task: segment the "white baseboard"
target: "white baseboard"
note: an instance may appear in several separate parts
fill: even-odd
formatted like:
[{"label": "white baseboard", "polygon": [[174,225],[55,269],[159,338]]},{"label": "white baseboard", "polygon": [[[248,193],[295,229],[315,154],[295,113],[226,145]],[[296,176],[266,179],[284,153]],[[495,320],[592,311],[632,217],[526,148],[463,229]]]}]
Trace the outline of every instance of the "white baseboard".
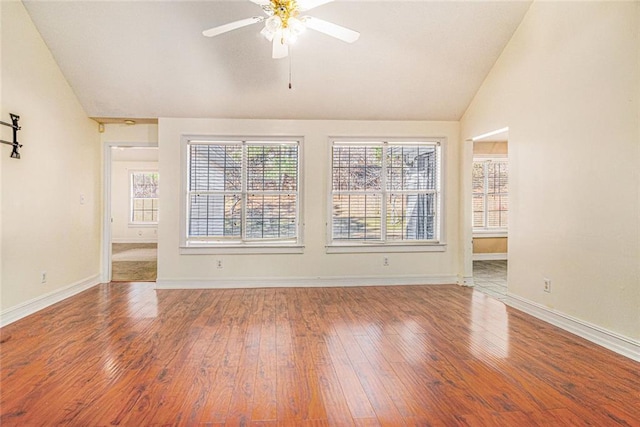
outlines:
[{"label": "white baseboard", "polygon": [[583,321],[515,295],[507,294],[505,303],[510,306],[551,324],[581,337],[631,359],[640,362],[640,341],[635,340]]},{"label": "white baseboard", "polygon": [[126,238],[112,238],[111,241],[113,243],[157,243],[158,241],[157,237],[155,238],[142,238],[138,239]]},{"label": "white baseboard", "polygon": [[474,253],[473,256],[473,261],[480,261],[501,260],[506,260],[508,259],[507,255],[509,254],[505,253]]},{"label": "white baseboard", "polygon": [[433,275],[431,276],[402,276],[386,277],[374,276],[340,277],[327,276],[313,277],[292,277],[238,278],[204,279],[157,279],[156,284],[156,289],[214,289],[237,288],[259,288],[282,287],[344,287],[367,286],[415,285],[458,284],[457,276],[451,275],[445,275],[439,276]]},{"label": "white baseboard", "polygon": [[99,275],[94,275],[66,287],[35,298],[13,307],[11,307],[0,312],[0,328],[7,325],[63,300],[79,293],[99,284]]}]

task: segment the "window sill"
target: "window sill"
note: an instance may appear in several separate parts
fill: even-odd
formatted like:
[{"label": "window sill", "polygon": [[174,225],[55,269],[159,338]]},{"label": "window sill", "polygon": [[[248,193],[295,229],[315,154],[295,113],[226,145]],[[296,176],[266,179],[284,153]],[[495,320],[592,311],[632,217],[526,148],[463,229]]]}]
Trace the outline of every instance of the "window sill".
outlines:
[{"label": "window sill", "polygon": [[178,252],[182,255],[232,255],[255,254],[302,254],[304,251],[304,245],[232,245],[193,244],[185,246],[181,246]]},{"label": "window sill", "polygon": [[158,223],[156,222],[152,223],[128,223],[128,227],[131,228],[156,228],[158,227]]},{"label": "window sill", "polygon": [[472,234],[473,238],[504,238],[508,237],[508,232],[505,230],[500,231],[498,230],[475,230]]},{"label": "window sill", "polygon": [[356,243],[348,244],[334,244],[326,246],[326,254],[343,253],[390,253],[413,252],[446,252],[446,243],[403,244],[386,244],[364,243]]}]

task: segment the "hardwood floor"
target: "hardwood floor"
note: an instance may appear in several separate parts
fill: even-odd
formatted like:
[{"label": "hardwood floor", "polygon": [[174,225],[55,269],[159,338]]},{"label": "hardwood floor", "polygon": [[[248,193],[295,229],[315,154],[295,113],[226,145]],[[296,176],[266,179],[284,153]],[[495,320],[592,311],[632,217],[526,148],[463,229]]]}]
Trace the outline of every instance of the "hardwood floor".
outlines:
[{"label": "hardwood floor", "polygon": [[0,425],[7,426],[71,425],[76,426],[118,425],[127,426],[178,425],[331,426],[417,425],[458,426],[640,425],[640,364],[627,359],[517,311],[481,293],[457,286],[200,290],[153,290],[153,284],[143,283],[101,285],[1,329]]}]

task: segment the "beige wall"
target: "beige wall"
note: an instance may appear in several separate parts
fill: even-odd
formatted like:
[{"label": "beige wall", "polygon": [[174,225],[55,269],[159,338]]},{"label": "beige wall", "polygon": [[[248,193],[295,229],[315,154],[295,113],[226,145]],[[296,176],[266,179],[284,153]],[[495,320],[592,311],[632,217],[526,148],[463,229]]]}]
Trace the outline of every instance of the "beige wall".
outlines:
[{"label": "beige wall", "polygon": [[[640,339],[640,153],[640,101],[640,2],[534,2],[520,26],[496,63],[462,119],[462,138],[469,138],[494,129],[509,127],[510,192],[509,257],[509,290],[510,294],[631,339]],[[552,279],[552,293],[543,292],[544,277]]]},{"label": "beige wall", "polygon": [[[459,123],[453,122],[316,121],[173,119],[159,119],[160,172],[162,189],[160,196],[162,211],[159,226],[158,285],[194,282],[209,282],[213,286],[244,279],[282,279],[291,284],[336,278],[376,278],[392,284],[419,278],[426,280],[445,276],[454,278],[460,271],[458,226],[459,144]],[[303,147],[304,253],[289,255],[183,255],[179,254],[180,234],[179,230],[181,205],[180,198],[182,173],[180,143],[182,134],[223,135],[284,135],[303,136]],[[444,207],[446,213],[444,231],[448,245],[445,252],[420,253],[326,254],[327,188],[329,169],[329,136],[379,136],[402,137],[419,136],[446,137]],[[216,268],[217,259],[223,260],[223,269]],[[382,266],[385,254],[389,259],[389,266]]]},{"label": "beige wall", "polygon": [[[2,240],[3,232],[3,213],[2,215],[3,207],[2,188],[3,163],[0,159],[0,312],[2,312],[2,295],[3,283],[2,279],[3,263],[3,238]],[[1,62],[3,57],[2,42],[4,36],[2,33],[2,23],[3,9],[0,3],[0,114],[5,115],[6,113],[3,100],[3,92],[2,88],[3,80],[3,68]],[[0,135],[6,140],[8,139],[3,137],[8,135],[8,128],[6,129],[0,130]],[[6,150],[7,146],[3,148],[0,148],[0,156],[4,156],[7,155]]]},{"label": "beige wall", "polygon": [[103,144],[110,143],[144,143],[157,144],[158,138],[158,124],[140,124],[130,125],[114,123],[104,124],[104,132],[100,134],[100,139]]},{"label": "beige wall", "polygon": [[[0,149],[2,206],[2,247],[0,305],[3,313],[27,303],[64,290],[76,284],[97,282],[99,270],[100,232],[100,151],[97,125],[87,117],[31,21],[21,2],[1,1],[2,56],[1,67],[2,84],[1,115],[3,121],[8,121],[8,112],[21,115],[19,139],[23,146],[20,160],[9,158],[9,147],[4,146]],[[42,271],[47,271],[47,283],[41,283]],[[2,130],[2,139],[12,138]]]},{"label": "beige wall", "polygon": [[473,151],[474,155],[491,155],[506,156],[508,153],[508,141],[474,141],[473,144]]}]

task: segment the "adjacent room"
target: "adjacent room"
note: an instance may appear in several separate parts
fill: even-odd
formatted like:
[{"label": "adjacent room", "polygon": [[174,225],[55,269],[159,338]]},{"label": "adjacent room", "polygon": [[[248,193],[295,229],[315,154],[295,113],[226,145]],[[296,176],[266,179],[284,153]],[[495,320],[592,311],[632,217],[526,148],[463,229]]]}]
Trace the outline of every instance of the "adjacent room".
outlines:
[{"label": "adjacent room", "polygon": [[159,216],[159,192],[158,151],[157,147],[146,147],[126,146],[124,147],[111,147],[110,156],[110,194],[104,194],[111,204],[111,231],[110,235],[111,249],[111,282],[155,282],[157,275],[157,227]]},{"label": "adjacent room", "polygon": [[0,141],[0,425],[5,426],[54,425],[377,426],[637,425],[640,417],[640,3],[636,1],[367,1],[363,0],[89,1],[8,0],[0,2]]}]

